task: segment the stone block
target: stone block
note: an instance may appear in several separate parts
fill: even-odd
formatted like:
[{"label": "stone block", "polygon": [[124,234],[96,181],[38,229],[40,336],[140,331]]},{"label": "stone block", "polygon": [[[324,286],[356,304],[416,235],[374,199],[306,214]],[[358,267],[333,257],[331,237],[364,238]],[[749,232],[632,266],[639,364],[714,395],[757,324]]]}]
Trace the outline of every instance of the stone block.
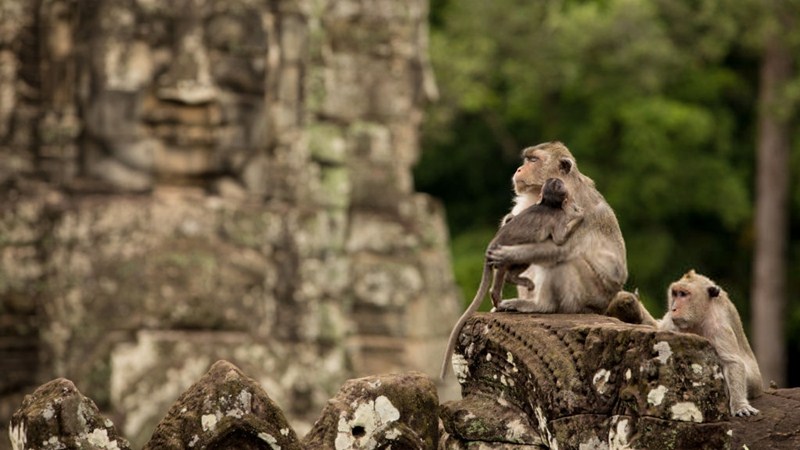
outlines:
[{"label": "stone block", "polygon": [[180,397],[157,427],[150,441],[144,446],[144,450],[158,450],[195,448],[204,449],[259,449],[264,448],[294,450],[301,450],[297,436],[287,421],[283,413],[256,381],[243,374],[237,367],[226,361],[217,361],[209,371],[186,391]]},{"label": "stone block", "polygon": [[69,450],[92,449],[125,450],[130,449],[128,442],[118,434],[112,421],[102,416],[92,400],[82,395],[71,381],[59,378],[41,386],[32,394],[25,397],[21,406],[12,417],[9,432],[13,449],[36,448],[46,450]]},{"label": "stone block", "polygon": [[329,401],[321,416],[303,441],[305,449],[326,450],[384,448],[392,448],[428,450],[434,448],[438,439],[438,420],[435,413],[438,401],[434,383],[424,374],[412,372],[402,374],[373,376],[347,381],[337,395]]},{"label": "stone block", "polygon": [[124,432],[138,448],[145,443],[154,428],[179,395],[203,375],[213,360],[228,359],[253,377],[259,384],[273,393],[273,399],[284,406],[298,428],[309,425],[341,380],[347,377],[344,350],[318,351],[314,346],[272,341],[268,346],[244,333],[233,333],[194,331],[139,331],[135,342],[122,342],[111,349],[110,370],[111,376],[110,383],[111,407],[124,417]]},{"label": "stone block", "polygon": [[[543,444],[551,448],[576,448],[596,442],[610,442],[634,448],[681,448],[718,449],[730,446],[728,402],[719,359],[707,340],[691,334],[659,332],[647,327],[627,325],[613,319],[591,315],[544,315],[482,313],[470,318],[460,335],[454,359],[455,372],[461,382],[465,400],[443,405],[442,416],[447,433],[465,441],[486,440],[486,429],[502,443]],[[521,415],[528,418],[520,422],[495,421],[503,414]],[[508,436],[526,436],[525,440],[515,441]],[[471,402],[480,402],[480,407],[471,406]],[[488,403],[479,399],[489,397]]]}]

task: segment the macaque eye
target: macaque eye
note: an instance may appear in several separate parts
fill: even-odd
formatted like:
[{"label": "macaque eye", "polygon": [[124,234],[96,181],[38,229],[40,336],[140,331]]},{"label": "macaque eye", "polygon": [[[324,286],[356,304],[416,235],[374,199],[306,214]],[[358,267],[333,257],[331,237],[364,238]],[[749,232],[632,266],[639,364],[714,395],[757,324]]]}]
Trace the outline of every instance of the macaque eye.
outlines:
[{"label": "macaque eye", "polygon": [[688,293],[685,291],[677,289],[673,289],[672,292],[672,296],[675,297],[682,298],[688,296]]},{"label": "macaque eye", "polygon": [[526,162],[530,162],[532,163],[537,161],[540,159],[536,156],[529,156],[525,158]]}]

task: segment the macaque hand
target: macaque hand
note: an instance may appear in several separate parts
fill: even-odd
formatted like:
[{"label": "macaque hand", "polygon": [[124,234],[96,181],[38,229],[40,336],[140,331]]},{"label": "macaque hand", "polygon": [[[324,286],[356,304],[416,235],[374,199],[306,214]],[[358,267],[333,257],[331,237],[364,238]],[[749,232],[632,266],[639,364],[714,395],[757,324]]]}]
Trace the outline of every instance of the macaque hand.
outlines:
[{"label": "macaque hand", "polygon": [[490,265],[495,268],[501,266],[527,262],[521,257],[515,246],[499,246],[488,250],[487,249],[486,258]]},{"label": "macaque hand", "polygon": [[732,410],[732,415],[739,417],[745,417],[757,415],[760,411],[749,404],[741,405],[733,411]]}]

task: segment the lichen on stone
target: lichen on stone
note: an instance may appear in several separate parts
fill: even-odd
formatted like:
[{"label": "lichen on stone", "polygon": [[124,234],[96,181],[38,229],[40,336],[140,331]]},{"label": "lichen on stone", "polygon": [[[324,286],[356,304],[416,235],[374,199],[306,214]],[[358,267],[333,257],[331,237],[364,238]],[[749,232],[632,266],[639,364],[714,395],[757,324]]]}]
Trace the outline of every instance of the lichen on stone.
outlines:
[{"label": "lichen on stone", "polygon": [[696,404],[692,402],[678,402],[670,408],[671,414],[671,418],[674,420],[702,423],[703,421],[703,417],[702,413],[698,408]]},{"label": "lichen on stone", "polygon": [[452,359],[452,363],[453,371],[458,381],[463,384],[470,375],[468,363],[466,359],[462,354],[458,353],[454,353]]},{"label": "lichen on stone", "polygon": [[517,442],[521,438],[527,434],[529,429],[528,425],[522,422],[522,419],[517,419],[512,421],[507,424],[507,433],[506,438],[511,442]]},{"label": "lichen on stone", "polygon": [[660,385],[653,389],[648,392],[647,397],[648,404],[655,406],[660,406],[662,403],[665,395],[668,390],[668,388],[662,385]]},{"label": "lichen on stone", "polygon": [[257,435],[259,439],[263,440],[265,442],[271,446],[269,447],[273,450],[281,450],[281,446],[278,443],[277,439],[268,433],[262,432]]},{"label": "lichen on stone", "polygon": [[630,424],[627,418],[622,419],[617,417],[616,420],[618,420],[615,425],[613,425],[609,431],[609,450],[625,450],[631,448],[629,442],[630,428]]},{"label": "lichen on stone", "polygon": [[611,374],[608,370],[604,369],[599,369],[595,374],[592,381],[594,386],[598,393],[605,394],[608,387],[608,383]]},{"label": "lichen on stone", "polygon": [[379,442],[376,435],[385,429],[400,418],[400,412],[386,396],[381,395],[375,399],[360,404],[356,407],[352,417],[348,419],[346,412],[340,415],[338,426],[338,433],[335,443],[335,449],[340,450],[356,448],[374,449]]},{"label": "lichen on stone", "polygon": [[203,431],[215,431],[217,422],[217,417],[213,414],[206,414],[201,416],[201,423]]},{"label": "lichen on stone", "polygon": [[17,426],[15,426],[12,424],[9,425],[9,436],[11,441],[12,449],[15,450],[23,450],[26,448],[27,440],[26,429],[24,421]]},{"label": "lichen on stone", "polygon": [[99,428],[95,428],[91,433],[89,433],[86,437],[87,442],[93,445],[98,449],[119,450],[119,447],[116,440],[110,440],[107,430]]},{"label": "lichen on stone", "polygon": [[668,342],[664,341],[660,341],[653,345],[653,349],[658,352],[657,358],[662,365],[666,364],[669,359],[672,355],[672,351],[670,346]]},{"label": "lichen on stone", "polygon": [[540,436],[542,440],[548,444],[550,450],[558,450],[558,443],[557,441],[549,429],[547,423],[547,418],[545,417],[544,412],[540,406],[535,407],[535,413],[539,426]]}]

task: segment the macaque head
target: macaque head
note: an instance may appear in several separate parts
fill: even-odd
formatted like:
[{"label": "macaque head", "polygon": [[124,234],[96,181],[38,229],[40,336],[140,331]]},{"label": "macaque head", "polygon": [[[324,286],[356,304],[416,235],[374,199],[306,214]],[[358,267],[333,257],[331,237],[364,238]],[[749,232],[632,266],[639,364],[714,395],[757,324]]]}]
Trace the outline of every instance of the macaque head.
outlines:
[{"label": "macaque head", "polygon": [[558,178],[550,178],[545,181],[541,191],[541,204],[549,206],[553,208],[562,208],[563,205],[568,196],[568,192],[566,186],[562,180]]},{"label": "macaque head", "polygon": [[697,274],[694,270],[690,270],[680,279],[669,286],[668,293],[668,313],[676,327],[683,331],[689,331],[696,330],[701,325],[708,315],[709,308],[722,294],[720,287],[707,277]]},{"label": "macaque head", "polygon": [[547,179],[554,178],[564,178],[571,175],[576,171],[574,158],[566,146],[559,142],[548,142],[524,149],[522,153],[523,162],[512,177],[515,193],[519,195],[528,194],[539,195]]}]

